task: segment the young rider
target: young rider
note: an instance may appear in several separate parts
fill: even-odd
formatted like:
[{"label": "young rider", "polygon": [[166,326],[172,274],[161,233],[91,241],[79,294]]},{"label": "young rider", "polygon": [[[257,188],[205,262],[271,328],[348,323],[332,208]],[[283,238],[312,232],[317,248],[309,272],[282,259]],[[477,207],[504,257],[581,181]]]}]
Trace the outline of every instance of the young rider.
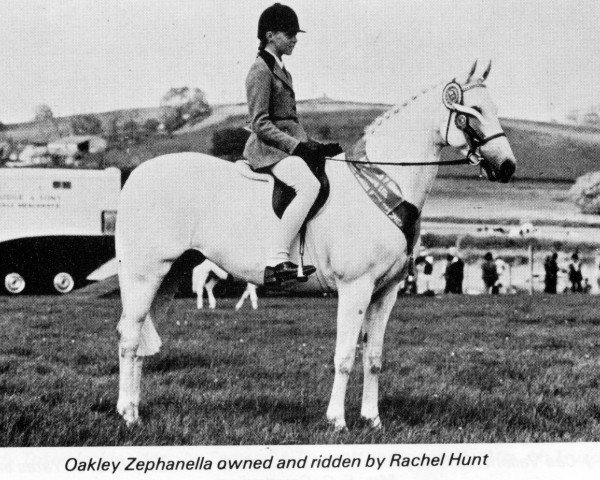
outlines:
[{"label": "young rider", "polygon": [[[273,242],[273,248],[265,263],[264,282],[266,286],[277,286],[298,276],[298,266],[289,260],[290,248],[319,192],[319,182],[307,165],[325,156],[332,156],[342,151],[338,144],[323,144],[309,139],[298,118],[292,80],[283,63],[282,56],[291,54],[297,42],[297,32],[305,32],[300,29],[297,15],[290,7],[276,3],[261,14],[258,24],[259,53],[246,78],[246,89],[252,132],[245,146],[244,155],[254,170],[268,171],[281,181],[294,189],[296,195],[283,214]],[[304,265],[304,274],[309,275],[317,271],[313,265]]]}]

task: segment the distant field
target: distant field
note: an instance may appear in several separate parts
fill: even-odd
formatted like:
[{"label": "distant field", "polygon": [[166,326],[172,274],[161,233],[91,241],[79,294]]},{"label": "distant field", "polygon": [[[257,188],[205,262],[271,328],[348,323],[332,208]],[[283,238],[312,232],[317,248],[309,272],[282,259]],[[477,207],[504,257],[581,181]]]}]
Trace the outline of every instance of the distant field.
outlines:
[{"label": "distant field", "polygon": [[540,223],[551,225],[570,227],[588,225],[597,227],[600,223],[600,215],[582,214],[569,193],[570,184],[562,182],[541,182],[516,180],[507,184],[501,184],[477,178],[454,177],[437,179],[434,183],[431,193],[423,209],[423,218],[451,221],[458,218],[480,224],[519,224],[529,220],[536,225]]},{"label": "distant field", "polygon": [[[502,123],[518,163],[516,178],[547,181],[551,180],[570,181],[588,172],[600,170],[600,130],[588,128],[521,120],[503,119]],[[445,171],[440,173],[441,176],[448,175],[464,176],[474,174],[467,169],[456,167],[444,167]]]},{"label": "distant field", "polygon": [[0,298],[0,446],[27,446],[381,443],[543,442],[600,441],[600,340],[600,297],[580,295],[536,296],[449,296],[436,298],[400,297],[391,317],[385,343],[380,405],[385,431],[374,433],[364,429],[359,420],[361,378],[359,353],[347,396],[349,433],[333,434],[323,422],[332,383],[336,304],[334,299],[279,298],[261,299],[259,311],[233,312],[234,299],[221,301],[219,310],[197,312],[192,299],[177,299],[171,319],[157,326],[165,342],[162,352],[146,362],[142,425],[128,430],[115,412],[118,378],[116,322],[120,312],[117,299],[88,300],[50,297]]}]

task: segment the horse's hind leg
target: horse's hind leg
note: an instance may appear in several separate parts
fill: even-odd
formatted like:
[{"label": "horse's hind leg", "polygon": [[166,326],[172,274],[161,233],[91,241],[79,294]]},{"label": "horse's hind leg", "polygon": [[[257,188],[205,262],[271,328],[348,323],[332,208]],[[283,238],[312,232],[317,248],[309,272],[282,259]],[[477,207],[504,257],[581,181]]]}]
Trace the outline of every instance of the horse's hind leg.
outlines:
[{"label": "horse's hind leg", "polygon": [[235,306],[235,310],[238,311],[243,305],[245,300],[249,294],[248,291],[248,289],[246,289],[243,293],[242,295]]},{"label": "horse's hind leg", "polygon": [[382,366],[382,351],[385,331],[390,314],[397,298],[399,284],[396,283],[379,292],[372,300],[366,313],[364,328],[363,358],[364,378],[361,415],[369,424],[373,428],[381,428],[381,422],[379,417],[378,404],[379,376]]},{"label": "horse's hind leg", "polygon": [[358,335],[368,307],[373,289],[373,284],[370,278],[363,277],[350,283],[338,283],[338,301],[336,346],[334,360],[335,374],[331,397],[327,411],[327,418],[337,431],[345,428],[345,397],[349,376],[354,364]]},{"label": "horse's hind leg", "polygon": [[120,278],[123,302],[123,311],[118,328],[120,336],[119,354],[120,362],[120,374],[119,397],[117,409],[129,425],[139,420],[139,406],[140,398],[143,357],[157,353],[161,343],[153,323],[165,314],[179,283],[180,270],[173,267],[163,281],[161,277],[128,278],[124,275]]},{"label": "horse's hind leg", "polygon": [[193,273],[193,288],[197,296],[197,309],[203,309],[203,298],[205,286],[208,276],[209,272],[204,269],[204,264],[200,264],[194,268]]},{"label": "horse's hind leg", "polygon": [[247,286],[246,291],[248,291],[251,301],[252,307],[254,310],[258,309],[258,299],[256,290],[257,290],[255,285],[248,283]]},{"label": "horse's hind leg", "polygon": [[256,291],[256,286],[248,282],[245,290],[236,305],[235,308],[236,311],[242,307],[244,303],[246,298],[250,298],[251,304],[253,309],[256,310],[258,307],[258,299]]},{"label": "horse's hind leg", "polygon": [[117,404],[117,410],[123,417],[128,425],[134,423],[138,420],[138,410],[140,390],[142,360],[138,354],[141,338],[142,329],[160,283],[161,279],[144,277],[136,278],[131,278],[121,275],[120,282],[123,310],[117,329],[120,337],[119,344],[119,363],[120,367],[119,388],[119,398]]}]

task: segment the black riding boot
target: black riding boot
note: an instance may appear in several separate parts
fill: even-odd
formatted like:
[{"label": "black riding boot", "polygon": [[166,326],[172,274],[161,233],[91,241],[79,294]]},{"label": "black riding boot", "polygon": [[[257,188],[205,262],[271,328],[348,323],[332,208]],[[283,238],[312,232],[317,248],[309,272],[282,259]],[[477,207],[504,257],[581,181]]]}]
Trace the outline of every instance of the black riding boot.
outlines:
[{"label": "black riding boot", "polygon": [[[298,279],[298,266],[290,261],[286,261],[279,264],[274,267],[266,266],[264,273],[264,285],[267,287],[279,287],[286,283]],[[316,268],[311,265],[303,265],[303,273],[305,277],[310,275],[316,272]]]}]

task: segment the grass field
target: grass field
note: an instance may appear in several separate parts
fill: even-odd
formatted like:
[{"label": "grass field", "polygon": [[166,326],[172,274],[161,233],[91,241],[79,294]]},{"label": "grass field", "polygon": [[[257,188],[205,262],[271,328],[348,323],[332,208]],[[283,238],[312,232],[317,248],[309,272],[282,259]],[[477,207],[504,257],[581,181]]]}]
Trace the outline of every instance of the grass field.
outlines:
[{"label": "grass field", "polygon": [[412,297],[400,298],[391,316],[386,338],[380,405],[385,431],[374,433],[364,429],[359,420],[361,368],[353,372],[347,398],[349,432],[336,435],[327,428],[324,418],[333,377],[332,362],[335,337],[335,298],[263,298],[258,311],[233,312],[233,300],[222,300],[220,310],[196,312],[193,299],[177,299],[170,320],[158,326],[166,345],[145,366],[144,401],[140,411],[145,423],[129,430],[115,412],[118,378],[116,321],[120,312],[117,298],[90,300],[61,297],[0,297],[0,446],[183,445],[228,444],[405,443],[600,441],[600,297],[578,295],[540,296],[454,296],[434,298]]}]

